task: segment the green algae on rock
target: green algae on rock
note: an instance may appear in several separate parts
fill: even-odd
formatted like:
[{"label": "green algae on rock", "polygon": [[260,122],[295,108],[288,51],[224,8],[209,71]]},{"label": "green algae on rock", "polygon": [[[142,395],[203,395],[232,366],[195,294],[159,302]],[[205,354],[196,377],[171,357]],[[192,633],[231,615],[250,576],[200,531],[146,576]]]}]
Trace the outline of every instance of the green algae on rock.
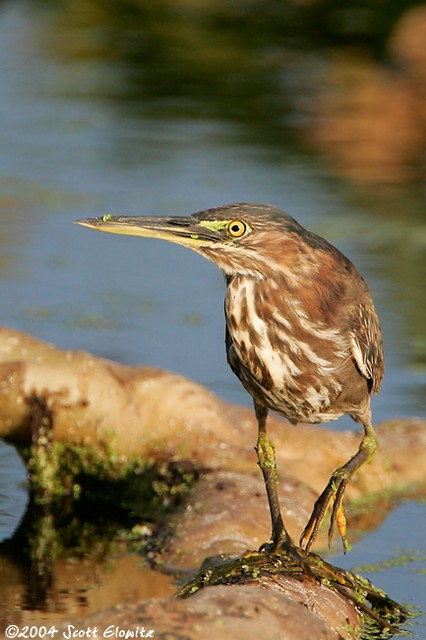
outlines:
[{"label": "green algae on rock", "polygon": [[35,504],[63,507],[66,499],[71,502],[82,499],[95,500],[98,504],[113,505],[115,510],[121,510],[132,514],[133,518],[142,517],[146,520],[155,520],[160,514],[176,506],[180,499],[187,494],[200,471],[192,462],[144,459],[139,456],[116,456],[112,443],[101,450],[87,446],[53,440],[53,411],[42,397],[32,395],[28,400],[30,411],[32,442],[31,446],[22,448],[21,453],[27,466],[30,485],[30,494]]},{"label": "green algae on rock", "polygon": [[[321,585],[339,594],[354,607],[359,614],[361,627],[368,626],[370,636],[374,632],[377,638],[389,637],[398,631],[397,626],[404,622],[409,614],[406,608],[392,600],[381,590],[377,588],[367,579],[349,571],[338,568],[325,561],[318,555],[301,551],[301,558],[293,558],[290,554],[274,553],[267,554],[253,551],[248,552],[237,558],[222,557],[210,559],[204,563],[195,577],[187,583],[177,592],[176,597],[180,599],[189,597],[204,587],[222,584],[248,584],[260,581],[265,588],[270,584],[280,589],[280,579],[290,579],[290,581],[309,582],[309,586]],[[362,631],[360,637],[367,638]]]}]

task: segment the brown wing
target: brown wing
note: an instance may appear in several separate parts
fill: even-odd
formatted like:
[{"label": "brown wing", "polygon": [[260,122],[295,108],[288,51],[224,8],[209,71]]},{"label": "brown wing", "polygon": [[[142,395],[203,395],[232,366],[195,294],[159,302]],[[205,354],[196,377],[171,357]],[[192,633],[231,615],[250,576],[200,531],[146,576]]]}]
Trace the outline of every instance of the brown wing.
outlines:
[{"label": "brown wing", "polygon": [[353,314],[350,318],[350,335],[351,353],[360,372],[370,383],[370,388],[371,392],[378,393],[383,379],[384,371],[384,359],[382,337],[380,326],[377,314],[372,303],[358,305],[354,310]]}]

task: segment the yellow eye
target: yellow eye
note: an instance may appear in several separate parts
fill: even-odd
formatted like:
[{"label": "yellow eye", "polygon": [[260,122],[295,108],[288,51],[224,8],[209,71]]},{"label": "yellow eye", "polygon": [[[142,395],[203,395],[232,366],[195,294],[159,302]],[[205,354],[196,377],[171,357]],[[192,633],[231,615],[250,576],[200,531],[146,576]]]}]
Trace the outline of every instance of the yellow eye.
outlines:
[{"label": "yellow eye", "polygon": [[242,221],[238,220],[234,220],[230,222],[229,223],[227,229],[229,234],[233,237],[235,238],[239,238],[243,236],[247,230],[247,225]]}]

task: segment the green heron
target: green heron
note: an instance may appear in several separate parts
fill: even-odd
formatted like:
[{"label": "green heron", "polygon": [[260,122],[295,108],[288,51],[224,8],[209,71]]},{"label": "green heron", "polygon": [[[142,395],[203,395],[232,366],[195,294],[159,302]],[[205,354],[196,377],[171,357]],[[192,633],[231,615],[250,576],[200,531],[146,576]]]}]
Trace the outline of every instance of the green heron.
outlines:
[{"label": "green heron", "polygon": [[294,219],[275,207],[258,204],[232,204],[199,212],[187,217],[117,217],[109,215],[77,221],[82,225],[106,232],[164,239],[190,248],[216,264],[225,275],[227,287],[225,303],[227,360],[231,368],[253,399],[258,426],[257,455],[266,486],[272,523],[272,544],[262,545],[269,550],[297,551],[285,527],[279,507],[277,470],[273,445],[266,434],[266,423],[269,410],[273,410],[293,423],[320,423],[330,421],[347,414],[364,427],[364,433],[358,451],[344,464],[334,471],[326,487],[315,503],[312,514],[300,538],[300,542],[309,552],[328,508],[332,507],[328,535],[331,542],[336,523],[346,550],[346,523],[343,507],[343,497],[348,482],[355,471],[372,458],[377,446],[377,439],[372,425],[370,395],[379,391],[384,371],[383,349],[379,322],[367,285],[350,260],[323,238],[305,229]]}]

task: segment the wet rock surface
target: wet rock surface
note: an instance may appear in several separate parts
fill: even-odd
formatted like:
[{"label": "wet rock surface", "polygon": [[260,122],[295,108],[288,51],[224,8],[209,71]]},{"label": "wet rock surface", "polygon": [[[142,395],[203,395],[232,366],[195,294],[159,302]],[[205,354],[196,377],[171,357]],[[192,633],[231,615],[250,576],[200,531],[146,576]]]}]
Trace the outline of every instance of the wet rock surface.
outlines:
[{"label": "wet rock surface", "polygon": [[152,637],[177,640],[197,640],[204,637],[219,640],[228,637],[240,640],[262,636],[272,640],[306,640],[316,638],[323,640],[334,640],[353,637],[349,629],[351,622],[355,625],[358,621],[356,616],[342,601],[327,594],[326,598],[314,591],[310,592],[307,602],[297,602],[294,592],[289,596],[279,591],[278,585],[276,590],[255,586],[219,586],[200,592],[186,601],[169,600],[152,600],[115,608],[74,624],[78,628],[97,627],[100,637],[108,629],[144,629],[146,634],[154,630]]}]

